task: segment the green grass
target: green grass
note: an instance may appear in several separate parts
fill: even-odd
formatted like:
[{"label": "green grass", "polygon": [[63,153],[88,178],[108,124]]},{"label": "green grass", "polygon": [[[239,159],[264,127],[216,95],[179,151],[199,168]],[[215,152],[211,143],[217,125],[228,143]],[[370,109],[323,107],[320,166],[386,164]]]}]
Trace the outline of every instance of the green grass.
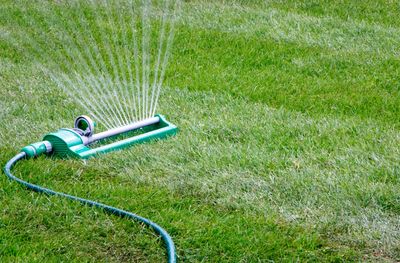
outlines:
[{"label": "green grass", "polygon": [[[325,261],[382,261],[395,262],[400,260],[400,136],[399,53],[400,27],[398,19],[399,5],[392,1],[344,1],[340,5],[329,1],[240,1],[185,1],[167,74],[167,85],[161,97],[159,112],[181,128],[178,137],[109,154],[87,161],[40,158],[24,162],[16,167],[15,173],[28,181],[128,210],[150,218],[168,230],[176,244],[180,260],[192,262]],[[54,197],[49,197],[30,192],[0,176],[0,262],[83,262],[111,261],[158,262],[165,258],[162,243],[152,231],[136,223],[105,214],[100,211]],[[8,32],[27,30],[19,13],[21,2],[7,1],[0,9],[0,164],[4,163],[26,144],[39,140],[43,134],[61,127],[71,127],[73,119],[83,111],[37,68],[36,62],[26,58],[26,54],[9,44]],[[32,11],[34,6],[26,4],[25,8]],[[49,50],[48,57],[55,55]]]}]

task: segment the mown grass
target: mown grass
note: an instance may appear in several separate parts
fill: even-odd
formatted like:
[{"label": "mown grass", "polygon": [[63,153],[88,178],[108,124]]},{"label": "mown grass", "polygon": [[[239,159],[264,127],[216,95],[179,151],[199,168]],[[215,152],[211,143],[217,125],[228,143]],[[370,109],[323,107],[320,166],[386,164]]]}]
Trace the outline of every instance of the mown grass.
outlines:
[{"label": "mown grass", "polygon": [[[231,262],[284,261],[399,261],[400,257],[399,133],[398,56],[398,22],[393,14],[397,10],[384,1],[377,12],[374,5],[349,1],[341,5],[321,1],[301,2],[279,1],[263,4],[258,1],[188,1],[184,5],[167,78],[168,87],[164,88],[159,110],[181,128],[178,136],[167,140],[140,146],[87,161],[40,158],[22,163],[15,170],[18,176],[53,189],[114,205],[150,218],[168,230],[176,243],[180,260],[185,261],[227,261]],[[138,224],[60,199],[29,192],[1,176],[0,261],[77,261],[143,261],[158,262],[165,257],[162,244],[150,230]],[[10,44],[6,33],[12,24],[16,30],[26,30],[18,22],[19,5],[9,1],[0,10],[1,26],[0,83],[0,162],[4,163],[26,144],[36,141],[45,133],[61,127],[70,127],[75,116],[83,111],[28,59]]]}]

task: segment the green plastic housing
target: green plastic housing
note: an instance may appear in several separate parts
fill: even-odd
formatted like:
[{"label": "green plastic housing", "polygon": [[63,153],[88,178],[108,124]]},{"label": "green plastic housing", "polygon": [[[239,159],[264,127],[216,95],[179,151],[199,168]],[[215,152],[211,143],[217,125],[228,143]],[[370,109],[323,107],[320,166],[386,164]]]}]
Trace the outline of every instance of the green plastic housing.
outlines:
[{"label": "green plastic housing", "polygon": [[[86,159],[94,156],[100,154],[123,149],[136,144],[143,143],[156,139],[161,139],[177,134],[177,127],[166,120],[164,116],[159,114],[155,116],[161,118],[159,122],[139,129],[137,129],[144,133],[130,137],[124,138],[120,140],[116,140],[108,144],[106,144],[96,147],[94,147],[96,143],[89,146],[84,145],[83,139],[78,133],[71,129],[61,129],[56,132],[45,135],[43,139],[44,141],[48,141],[52,146],[52,154],[62,158],[70,157]],[[123,137],[135,132],[135,131],[115,136],[116,137]],[[103,141],[110,140],[109,138]]]}]

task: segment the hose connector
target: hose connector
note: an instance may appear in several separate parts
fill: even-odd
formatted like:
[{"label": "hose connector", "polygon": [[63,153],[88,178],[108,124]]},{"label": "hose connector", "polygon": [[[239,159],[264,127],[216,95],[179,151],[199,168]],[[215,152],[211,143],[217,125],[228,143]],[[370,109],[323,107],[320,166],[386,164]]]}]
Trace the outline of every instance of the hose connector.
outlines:
[{"label": "hose connector", "polygon": [[26,157],[28,158],[32,158],[40,155],[44,153],[50,153],[52,150],[52,146],[50,142],[48,141],[43,141],[35,143],[34,143],[27,146],[22,149],[21,151],[26,153]]}]

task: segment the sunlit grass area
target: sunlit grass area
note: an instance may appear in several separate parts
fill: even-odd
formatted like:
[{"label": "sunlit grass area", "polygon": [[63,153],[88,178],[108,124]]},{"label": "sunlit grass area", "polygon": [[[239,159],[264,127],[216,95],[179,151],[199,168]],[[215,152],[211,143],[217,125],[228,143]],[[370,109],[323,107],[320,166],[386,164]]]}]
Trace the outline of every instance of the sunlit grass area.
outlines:
[{"label": "sunlit grass area", "polygon": [[[191,262],[326,261],[380,261],[395,262],[400,260],[400,217],[399,86],[399,4],[389,1],[358,2],[346,1],[340,4],[322,1],[198,1],[185,1],[177,24],[175,39],[158,110],[181,129],[179,135],[170,139],[139,146],[86,161],[57,159],[43,157],[23,162],[15,168],[16,175],[37,184],[118,207],[152,219],[168,231],[176,243],[179,260]],[[163,244],[151,230],[136,223],[61,199],[32,193],[1,176],[0,183],[0,262],[36,262],[57,261],[158,262],[165,259]],[[38,66],[31,54],[38,51],[19,48],[9,35],[16,30],[23,32],[28,28],[19,14],[22,9],[37,11],[35,2],[28,4],[21,1],[6,1],[0,7],[0,160],[2,165],[24,146],[61,127],[71,127],[75,116],[85,113],[78,103],[59,88]],[[50,48],[42,57],[51,59],[54,53]]]}]

